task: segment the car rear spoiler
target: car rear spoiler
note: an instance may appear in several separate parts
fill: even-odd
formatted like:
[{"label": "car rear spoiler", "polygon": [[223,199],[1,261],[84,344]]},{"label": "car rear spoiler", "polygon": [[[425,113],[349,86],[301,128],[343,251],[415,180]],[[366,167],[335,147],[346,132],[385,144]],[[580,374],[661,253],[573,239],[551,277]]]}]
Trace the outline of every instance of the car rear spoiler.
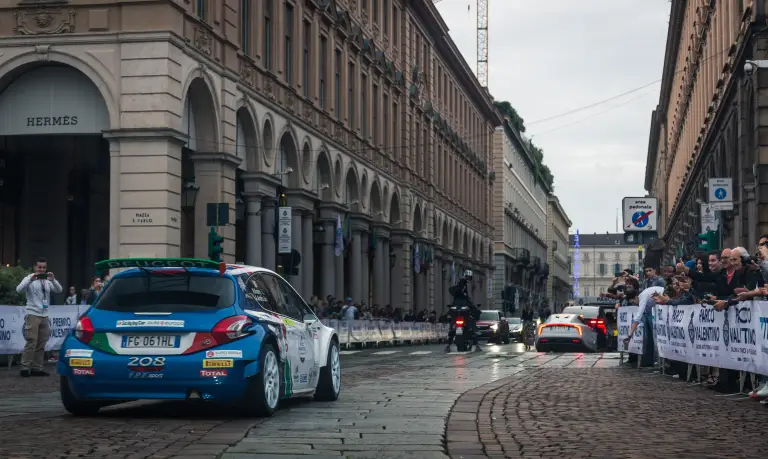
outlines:
[{"label": "car rear spoiler", "polygon": [[96,262],[95,267],[98,273],[106,272],[112,269],[138,268],[142,269],[161,268],[180,268],[185,269],[193,268],[218,270],[221,276],[226,272],[226,263],[211,260],[194,258],[116,258]]}]

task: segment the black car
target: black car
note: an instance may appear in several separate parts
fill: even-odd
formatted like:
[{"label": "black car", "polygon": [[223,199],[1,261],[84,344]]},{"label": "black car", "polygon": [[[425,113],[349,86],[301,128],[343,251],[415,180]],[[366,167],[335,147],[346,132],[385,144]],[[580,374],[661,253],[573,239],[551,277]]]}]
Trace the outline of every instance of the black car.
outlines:
[{"label": "black car", "polygon": [[616,344],[615,340],[617,327],[615,303],[589,303],[591,304],[569,306],[563,309],[562,314],[576,314],[582,317],[583,321],[597,332],[598,336],[597,344],[599,348],[616,349]]}]

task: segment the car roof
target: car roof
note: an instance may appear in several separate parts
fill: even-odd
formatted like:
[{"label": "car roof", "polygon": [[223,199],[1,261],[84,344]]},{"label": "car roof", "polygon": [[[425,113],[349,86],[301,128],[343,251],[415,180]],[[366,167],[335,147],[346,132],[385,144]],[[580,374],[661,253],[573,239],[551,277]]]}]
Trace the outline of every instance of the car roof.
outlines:
[{"label": "car roof", "polygon": [[493,309],[495,310],[481,310],[481,313],[501,313],[501,311],[497,310]]},{"label": "car roof", "polygon": [[548,322],[556,321],[565,322],[571,322],[578,318],[579,316],[575,314],[563,313],[559,313],[561,314],[556,314],[550,315],[547,321]]},{"label": "car roof", "polygon": [[[209,260],[187,259],[191,262],[198,262],[202,267],[189,267],[173,266],[183,259],[146,259],[139,258],[135,259],[122,259],[106,260],[97,264],[97,270],[102,264],[101,269],[105,268],[104,264],[109,262],[120,263],[124,266],[116,266],[108,267],[108,269],[123,269],[114,274],[113,278],[131,275],[141,271],[142,267],[132,266],[127,266],[133,263],[153,263],[160,264],[164,261],[168,261],[166,266],[149,266],[144,269],[149,269],[153,271],[172,270],[182,268],[191,272],[208,273],[214,273],[219,274],[219,269],[212,266],[215,262]],[[274,271],[262,267],[240,264],[225,264],[225,271],[224,275],[237,276],[244,274],[251,274],[261,272],[277,275]],[[209,266],[202,266],[205,264]]]}]

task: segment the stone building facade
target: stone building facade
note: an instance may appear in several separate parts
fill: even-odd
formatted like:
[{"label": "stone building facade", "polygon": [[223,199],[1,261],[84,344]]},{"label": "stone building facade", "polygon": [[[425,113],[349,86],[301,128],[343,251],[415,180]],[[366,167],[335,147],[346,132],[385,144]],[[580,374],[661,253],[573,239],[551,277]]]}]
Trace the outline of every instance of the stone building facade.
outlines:
[{"label": "stone building facade", "polygon": [[537,305],[546,297],[546,280],[550,273],[550,266],[547,260],[547,198],[550,191],[537,173],[534,160],[528,148],[528,142],[506,121],[496,129],[493,146],[494,170],[495,179],[493,187],[494,265],[493,297],[495,308],[510,311],[514,305],[519,314],[521,304],[526,302]]},{"label": "stone building facade", "polygon": [[573,292],[573,297],[590,298],[598,297],[600,293],[605,293],[611,285],[616,273],[629,269],[635,274],[639,274],[638,246],[624,243],[624,233],[598,233],[588,234],[580,233],[579,238],[578,258],[575,253],[574,235],[569,235],[569,247],[571,266],[571,283],[575,288],[574,276],[578,276],[579,292]]},{"label": "stone building facade", "polygon": [[[111,257],[207,256],[207,203],[229,203],[231,224],[217,228],[224,237],[224,259],[282,270],[289,261],[277,252],[277,206],[291,206],[291,247],[302,255],[298,274],[288,279],[304,297],[329,294],[409,309],[439,307],[448,301],[449,267],[473,268],[477,287],[484,286],[491,267],[490,146],[499,117],[485,88],[481,87],[448,35],[447,28],[430,1],[278,0],[182,0],[149,2],[25,1],[0,0],[0,139],[3,153],[24,178],[22,197],[5,197],[3,212],[22,229],[3,231],[3,262],[15,258],[27,263],[38,254],[47,254],[63,279],[72,284],[85,282],[96,259]],[[335,234],[338,220],[343,224],[344,250],[336,257]],[[43,171],[22,158],[36,158],[53,168]],[[38,200],[47,198],[48,213],[36,212]],[[39,179],[51,184],[47,189],[31,185]],[[51,226],[63,229],[55,238],[46,228]]]},{"label": "stone building facade", "polygon": [[547,281],[547,296],[552,310],[561,310],[562,306],[572,297],[572,286],[570,282],[571,272],[571,265],[569,249],[569,231],[572,224],[565,211],[562,207],[557,196],[551,193],[548,197],[547,214],[547,235],[546,240],[548,244],[547,257],[550,272]]},{"label": "stone building facade", "polygon": [[733,211],[723,211],[720,216],[724,246],[754,247],[759,235],[768,231],[768,122],[760,113],[768,95],[768,33],[765,27],[767,16],[765,2],[751,0],[704,2],[672,0],[659,103],[652,114],[645,180],[645,189],[659,200],[659,229],[665,243],[665,253],[669,259],[677,251],[693,252],[699,244],[696,234],[701,232],[700,204],[708,199],[708,178],[733,178]]}]

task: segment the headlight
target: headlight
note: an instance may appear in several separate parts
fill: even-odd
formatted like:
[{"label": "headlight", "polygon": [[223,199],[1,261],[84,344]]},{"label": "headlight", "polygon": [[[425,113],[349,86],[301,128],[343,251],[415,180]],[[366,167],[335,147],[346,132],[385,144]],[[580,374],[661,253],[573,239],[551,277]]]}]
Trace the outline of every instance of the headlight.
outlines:
[{"label": "headlight", "polygon": [[496,331],[497,331],[499,327],[498,324],[492,324],[490,327],[491,330]]}]

